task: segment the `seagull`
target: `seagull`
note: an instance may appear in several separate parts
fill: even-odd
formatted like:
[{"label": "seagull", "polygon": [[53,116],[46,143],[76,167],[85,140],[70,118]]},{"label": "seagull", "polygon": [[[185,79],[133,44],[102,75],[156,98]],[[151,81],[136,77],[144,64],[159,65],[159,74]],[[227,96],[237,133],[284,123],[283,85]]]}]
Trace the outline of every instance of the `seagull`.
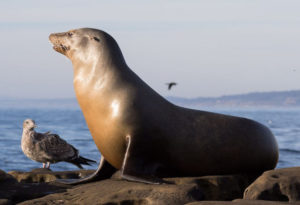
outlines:
[{"label": "seagull", "polygon": [[23,132],[22,136],[21,145],[22,150],[27,157],[33,160],[38,162],[43,163],[43,168],[50,168],[50,163],[55,163],[63,161],[76,165],[78,168],[83,169],[82,164],[87,165],[91,165],[88,163],[95,163],[97,162],[83,157],[79,155],[79,151],[74,147],[66,142],[65,140],[61,139],[59,135],[49,132],[43,133],[39,133],[34,130],[36,127],[35,121],[31,119],[26,119],[23,123]]},{"label": "seagull", "polygon": [[172,87],[178,84],[175,82],[170,82],[165,84],[168,86],[168,90],[171,90]]}]

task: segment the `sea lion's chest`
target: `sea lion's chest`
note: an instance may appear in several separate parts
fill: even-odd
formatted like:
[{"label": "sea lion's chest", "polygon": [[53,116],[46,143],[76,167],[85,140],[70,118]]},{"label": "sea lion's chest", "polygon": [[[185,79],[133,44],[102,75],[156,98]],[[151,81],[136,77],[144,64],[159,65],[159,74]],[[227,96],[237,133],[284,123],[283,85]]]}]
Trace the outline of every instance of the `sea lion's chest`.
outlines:
[{"label": "sea lion's chest", "polygon": [[77,99],[84,115],[85,119],[94,141],[98,148],[101,153],[107,161],[115,167],[119,169],[121,168],[126,149],[126,141],[125,143],[126,130],[128,130],[122,122],[122,113],[121,102],[116,98],[111,97],[108,93],[102,92],[96,90],[84,88],[77,85],[76,84],[75,88]]}]

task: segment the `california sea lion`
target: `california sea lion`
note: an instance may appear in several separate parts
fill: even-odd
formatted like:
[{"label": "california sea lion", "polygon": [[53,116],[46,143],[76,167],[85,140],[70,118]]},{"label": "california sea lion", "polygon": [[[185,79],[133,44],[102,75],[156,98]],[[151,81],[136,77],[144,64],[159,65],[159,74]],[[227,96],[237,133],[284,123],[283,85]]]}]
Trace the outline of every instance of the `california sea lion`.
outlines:
[{"label": "california sea lion", "polygon": [[84,28],[62,33],[55,33],[50,35],[50,41],[54,44],[54,49],[68,57],[72,62],[74,70],[74,86],[77,98],[92,136],[102,156],[101,162],[95,174],[78,182],[90,181],[109,177],[115,169],[120,169],[123,178],[136,181],[149,182],[148,176],[161,177],[184,176],[193,176],[261,172],[274,168],[278,160],[278,148],[277,143],[273,135],[267,127],[252,120],[180,107],[169,102],[157,93],[143,81],[127,66],[117,42],[108,34],[100,30]]}]

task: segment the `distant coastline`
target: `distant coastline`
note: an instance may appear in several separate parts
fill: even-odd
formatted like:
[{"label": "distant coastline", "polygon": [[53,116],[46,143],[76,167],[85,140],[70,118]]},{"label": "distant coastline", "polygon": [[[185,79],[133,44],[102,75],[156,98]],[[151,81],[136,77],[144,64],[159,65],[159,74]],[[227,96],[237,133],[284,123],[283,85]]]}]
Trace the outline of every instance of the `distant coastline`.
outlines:
[{"label": "distant coastline", "polygon": [[245,108],[250,107],[248,108],[257,107],[267,107],[274,108],[278,107],[283,108],[289,108],[300,107],[300,90],[293,90],[291,91],[284,91],[262,92],[255,92],[244,94],[230,95],[226,95],[218,97],[207,97],[189,98],[191,99],[176,97],[167,97],[168,100],[178,105],[183,105],[189,107],[220,107],[231,108],[238,107]]},{"label": "distant coastline", "polygon": [[[300,108],[300,90],[295,90],[291,91],[285,91],[263,92],[256,92],[244,94],[230,95],[226,95],[218,97],[206,97],[188,98],[168,96],[166,99],[175,104],[180,106],[197,108],[204,107],[227,108],[254,108],[258,107],[263,108]],[[8,98],[0,97],[0,109],[14,108],[25,109],[80,109],[76,99],[74,98],[45,99],[30,99]]]}]

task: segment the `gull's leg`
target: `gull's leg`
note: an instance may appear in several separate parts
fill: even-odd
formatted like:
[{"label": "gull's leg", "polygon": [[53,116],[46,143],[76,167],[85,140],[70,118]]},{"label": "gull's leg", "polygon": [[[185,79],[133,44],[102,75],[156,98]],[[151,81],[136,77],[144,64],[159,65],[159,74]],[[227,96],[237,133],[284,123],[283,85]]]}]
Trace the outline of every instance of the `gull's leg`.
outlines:
[{"label": "gull's leg", "polygon": [[50,162],[47,162],[47,164],[46,168],[48,168],[49,170],[50,166]]},{"label": "gull's leg", "polygon": [[44,162],[43,164],[43,168],[45,168],[46,164]]}]

